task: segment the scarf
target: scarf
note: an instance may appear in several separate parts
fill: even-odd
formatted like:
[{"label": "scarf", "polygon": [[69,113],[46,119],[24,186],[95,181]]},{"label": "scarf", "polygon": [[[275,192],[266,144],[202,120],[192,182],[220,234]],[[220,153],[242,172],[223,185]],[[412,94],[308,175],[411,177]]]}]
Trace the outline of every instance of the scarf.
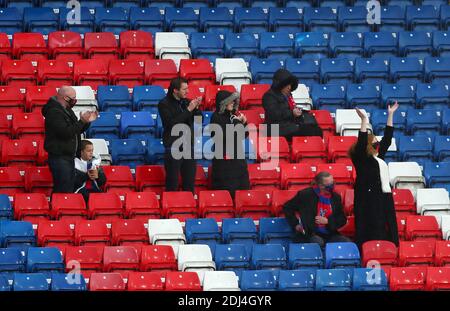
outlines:
[{"label": "scarf", "polygon": [[290,108],[292,111],[295,107],[296,109],[296,104],[294,100],[292,95],[291,95],[287,97],[287,100]]},{"label": "scarf", "polygon": [[[331,198],[331,193],[321,193],[320,189],[318,186],[314,186],[313,189],[319,199],[317,206],[317,216],[328,218],[330,217],[332,213]],[[323,234],[329,234],[328,230],[326,229],[326,225],[316,225],[316,232]]]}]

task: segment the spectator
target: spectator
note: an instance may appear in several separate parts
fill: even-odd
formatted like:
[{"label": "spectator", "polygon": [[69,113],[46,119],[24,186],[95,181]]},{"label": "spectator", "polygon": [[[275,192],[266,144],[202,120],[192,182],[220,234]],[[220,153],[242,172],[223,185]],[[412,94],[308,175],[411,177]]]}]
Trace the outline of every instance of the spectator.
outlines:
[{"label": "spectator", "polygon": [[[284,205],[283,210],[288,222],[293,229],[294,233],[294,237],[293,241],[296,243],[317,243],[323,248],[327,242],[350,242],[348,238],[338,233],[338,229],[345,225],[347,221],[343,211],[342,201],[340,195],[334,192],[333,176],[327,172],[319,172],[314,179],[314,184],[312,187],[299,191],[294,198],[293,198]],[[296,215],[297,211],[301,215],[298,219]]]},{"label": "spectator", "polygon": [[75,157],[79,154],[80,150],[81,134],[89,127],[91,122],[95,121],[99,112],[86,111],[80,114],[80,120],[78,120],[72,109],[76,103],[76,92],[71,86],[62,86],[55,97],[51,97],[47,103],[42,109],[42,114],[45,118],[45,140],[44,145],[45,149],[48,153],[48,162],[53,178],[54,185],[53,190],[54,193],[73,193],[74,187],[75,168],[74,163]]},{"label": "spectator", "polygon": [[[201,103],[201,97],[189,101],[187,98],[188,90],[188,84],[186,79],[182,78],[176,78],[171,81],[167,96],[161,100],[158,106],[159,113],[161,117],[163,125],[163,143],[166,149],[164,162],[166,173],[166,191],[177,191],[179,187],[179,177],[181,174],[182,182],[182,187],[183,191],[189,191],[194,192],[195,177],[196,169],[196,162],[194,158],[193,147],[194,129],[193,131],[194,120],[194,116],[198,115],[201,116],[201,112],[198,108]],[[189,139],[191,143],[190,157],[174,158],[175,153],[184,151],[172,147],[175,141],[184,135],[190,135]],[[187,125],[190,129],[190,133],[176,134],[172,134],[172,129],[179,124]]]},{"label": "spectator", "polygon": [[270,90],[265,93],[263,97],[263,105],[265,112],[265,117],[266,123],[270,130],[270,124],[279,125],[279,135],[291,140],[293,136],[322,136],[322,131],[318,125],[314,117],[308,113],[303,112],[300,108],[296,107],[295,103],[292,97],[291,93],[297,89],[298,85],[298,79],[285,69],[278,69],[273,76],[273,82]]},{"label": "spectator", "polygon": [[[213,135],[216,151],[219,144],[224,153],[216,156],[220,158],[214,158],[212,162],[212,183],[213,189],[220,190],[228,190],[233,198],[236,190],[245,190],[250,189],[249,175],[243,147],[243,140],[248,132],[245,132],[244,127],[247,122],[246,116],[238,111],[238,105],[239,94],[226,91],[219,91],[216,96],[216,111],[213,113],[210,124],[216,124],[222,131],[221,141],[217,135]],[[236,131],[232,137],[228,136],[226,127],[233,127]],[[232,150],[227,149],[227,143],[232,145]],[[242,125],[240,134],[239,126],[236,128],[237,125]]]},{"label": "spectator", "polygon": [[106,178],[104,172],[100,166],[101,162],[100,158],[94,156],[94,147],[92,143],[88,140],[81,140],[81,153],[80,157],[75,159],[75,193],[81,193],[83,196],[86,202],[88,202],[89,194],[94,192],[95,193],[102,192],[101,189],[106,182]]}]

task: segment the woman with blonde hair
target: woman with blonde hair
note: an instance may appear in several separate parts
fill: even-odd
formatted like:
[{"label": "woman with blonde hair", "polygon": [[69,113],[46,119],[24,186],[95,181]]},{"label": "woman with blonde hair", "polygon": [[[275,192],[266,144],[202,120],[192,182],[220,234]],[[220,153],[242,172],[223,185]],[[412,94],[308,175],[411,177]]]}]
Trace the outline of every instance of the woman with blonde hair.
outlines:
[{"label": "woman with blonde hair", "polygon": [[355,214],[356,243],[361,247],[364,242],[372,240],[385,240],[390,241],[398,245],[398,233],[396,217],[393,198],[390,185],[390,181],[388,167],[384,160],[384,157],[391,143],[394,130],[393,125],[393,115],[399,106],[397,102],[392,106],[388,106],[388,112],[387,125],[384,131],[384,135],[380,142],[376,136],[367,132],[368,123],[369,123],[367,116],[360,110],[356,109],[358,115],[361,119],[361,127],[359,133],[357,142],[350,148],[349,153],[356,171],[356,180],[354,190],[354,216]]}]

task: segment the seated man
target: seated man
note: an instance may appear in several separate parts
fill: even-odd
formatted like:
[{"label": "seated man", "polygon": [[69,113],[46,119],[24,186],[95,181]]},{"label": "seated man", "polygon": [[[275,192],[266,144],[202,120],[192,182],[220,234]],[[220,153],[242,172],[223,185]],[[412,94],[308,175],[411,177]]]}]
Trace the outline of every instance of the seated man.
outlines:
[{"label": "seated man", "polygon": [[102,192],[101,188],[106,182],[106,178],[104,172],[100,166],[101,162],[101,158],[94,157],[94,148],[92,143],[88,140],[82,140],[80,148],[81,148],[81,154],[80,158],[75,158],[75,193],[81,193],[83,196],[86,202],[88,202],[89,194],[93,192]]},{"label": "seated man", "polygon": [[[284,204],[283,210],[288,222],[294,231],[294,243],[317,243],[323,248],[327,242],[351,242],[348,238],[338,233],[338,229],[345,225],[347,221],[344,213],[340,195],[333,191],[333,176],[327,172],[320,172],[315,177],[313,186],[298,192],[294,198]],[[300,213],[300,218],[297,218],[296,213]]]}]

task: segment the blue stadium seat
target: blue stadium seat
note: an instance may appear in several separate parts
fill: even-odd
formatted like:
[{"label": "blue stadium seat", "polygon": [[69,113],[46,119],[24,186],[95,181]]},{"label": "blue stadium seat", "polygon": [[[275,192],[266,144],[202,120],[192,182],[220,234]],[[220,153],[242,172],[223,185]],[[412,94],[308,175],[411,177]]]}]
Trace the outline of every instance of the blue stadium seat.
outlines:
[{"label": "blue stadium seat", "polygon": [[13,291],[49,291],[49,285],[45,275],[41,273],[15,273],[13,281]]},{"label": "blue stadium seat", "polygon": [[413,161],[417,162],[422,165],[426,162],[433,160],[433,148],[432,139],[427,136],[422,135],[420,136],[401,136],[397,144],[397,148],[399,151],[400,160],[405,161]]},{"label": "blue stadium seat", "polygon": [[331,57],[344,57],[350,60],[355,60],[355,58],[363,56],[362,38],[361,34],[354,32],[334,32],[330,34],[329,46]]},{"label": "blue stadium seat", "polygon": [[8,195],[4,194],[0,194],[0,221],[3,220],[7,220],[12,218],[13,216],[13,209],[10,201]]},{"label": "blue stadium seat", "polygon": [[348,7],[342,6],[338,8],[338,19],[339,27],[340,31],[344,32],[349,30],[355,32],[367,32],[374,31],[374,24],[367,24],[367,17],[368,13],[365,6],[360,6]]},{"label": "blue stadium seat", "polygon": [[122,85],[114,86],[102,86],[98,86],[97,95],[98,104],[101,111],[116,111],[114,112],[128,111],[132,110],[132,104],[129,92],[127,87]]},{"label": "blue stadium seat", "polygon": [[161,10],[163,10],[167,7],[177,7],[179,1],[177,0],[144,0],[144,4],[149,7],[155,7]]},{"label": "blue stadium seat", "polygon": [[[370,117],[371,125],[372,123],[373,131],[378,135],[383,135],[384,130],[386,126],[387,120],[387,114],[386,109],[378,109],[373,111]],[[393,120],[394,130],[397,132],[405,132],[406,128],[406,112],[401,105],[402,109],[395,114]]]},{"label": "blue stadium seat", "polygon": [[269,22],[272,32],[281,31],[291,33],[295,33],[303,31],[303,18],[297,8],[293,7],[277,8],[273,7],[269,9]]},{"label": "blue stadium seat", "polygon": [[202,111],[202,126],[205,127],[210,124],[211,119],[212,115],[215,112],[211,111]]},{"label": "blue stadium seat", "polygon": [[[82,7],[84,7],[88,9],[94,9],[98,7],[106,7],[107,3],[108,0],[83,0]],[[67,1],[55,0],[44,0],[43,2],[43,6],[48,7],[54,8],[55,7],[64,7],[67,5]]]},{"label": "blue stadium seat", "polygon": [[38,32],[48,36],[49,32],[57,31],[59,26],[58,23],[58,15],[54,12],[52,8],[25,8],[23,18],[25,28],[27,32]]},{"label": "blue stadium seat", "polygon": [[254,83],[265,84],[271,84],[272,82],[273,74],[279,69],[283,67],[283,63],[276,59],[267,59],[251,58],[249,66],[249,70],[252,75],[252,80]]},{"label": "blue stadium seat", "polygon": [[285,32],[274,32],[270,33],[262,33],[260,36],[260,53],[261,57],[266,58],[275,58],[283,61],[286,57],[294,56],[294,44],[293,35]]},{"label": "blue stadium seat", "polygon": [[443,57],[450,57],[450,44],[449,40],[450,36],[450,31],[434,31],[433,33],[433,37],[432,41],[433,45],[433,48],[435,55]]},{"label": "blue stadium seat", "polygon": [[156,126],[154,119],[152,117],[150,112],[141,111],[139,112],[122,112],[121,117],[120,130],[122,138],[139,139],[143,139],[145,140],[148,136],[152,136],[154,134]]},{"label": "blue stadium seat", "polygon": [[166,95],[165,91],[161,86],[153,85],[147,85],[145,86],[135,86],[133,90],[133,106],[134,110],[149,111],[153,113],[157,113],[157,106],[160,100],[162,100]]},{"label": "blue stadium seat", "polygon": [[251,139],[247,137],[242,143],[245,156],[246,159],[248,164],[251,164],[256,162],[256,147],[253,141],[249,140]]},{"label": "blue stadium seat", "polygon": [[222,228],[222,238],[224,243],[233,244],[242,244],[246,245],[249,254],[254,243],[257,243],[258,237],[256,226],[251,218],[229,218],[227,219],[223,219]]},{"label": "blue stadium seat", "polygon": [[0,1],[0,5],[3,7],[9,8],[13,7],[16,8],[22,13],[25,8],[31,8],[39,4],[37,0],[2,0],[4,1]]},{"label": "blue stadium seat", "polygon": [[356,59],[355,64],[355,80],[360,83],[363,82],[382,83],[388,80],[389,76],[389,63],[387,59],[382,58],[378,57],[379,58],[360,58]]},{"label": "blue stadium seat", "polygon": [[25,272],[26,258],[19,248],[11,247],[13,248],[0,248],[0,273],[21,272]]},{"label": "blue stadium seat", "polygon": [[164,164],[165,148],[162,139],[158,138],[148,138],[147,143],[147,160],[149,164],[160,165]]},{"label": "blue stadium seat", "polygon": [[94,121],[86,132],[88,138],[101,138],[110,140],[113,139],[120,139],[120,130],[119,132],[120,124],[120,115],[113,112],[100,112],[98,118]]},{"label": "blue stadium seat", "polygon": [[192,8],[196,10],[198,10],[202,8],[208,7],[213,0],[208,1],[200,0],[180,0],[178,4],[184,8]]},{"label": "blue stadium seat", "polygon": [[434,135],[440,132],[440,112],[434,109],[416,109],[410,108],[407,112],[407,130],[410,135],[420,134],[429,135]]},{"label": "blue stadium seat", "polygon": [[[337,11],[339,8],[339,7],[343,7],[349,2],[345,0],[316,0],[312,2],[314,3],[314,4],[321,7],[327,7],[332,8],[332,9]],[[356,7],[356,4],[355,5]]]},{"label": "blue stadium seat", "polygon": [[412,4],[412,1],[410,0],[388,0],[386,1],[388,5],[396,5],[401,7],[406,10],[406,7]]},{"label": "blue stadium seat", "polygon": [[242,291],[273,291],[277,290],[278,284],[278,271],[262,270],[250,270],[248,271],[243,271],[241,277],[241,281],[240,286]]},{"label": "blue stadium seat", "polygon": [[360,267],[360,254],[358,248],[356,244],[349,242],[344,243],[328,243],[325,248],[326,268],[328,269],[343,268]]},{"label": "blue stadium seat", "polygon": [[397,32],[406,30],[407,28],[405,17],[406,16],[405,9],[400,6],[394,5],[385,6],[381,7],[380,22],[379,31]]},{"label": "blue stadium seat", "polygon": [[416,96],[415,91],[415,87],[411,85],[403,84],[394,84],[382,83],[381,97],[382,103],[381,108],[385,107],[389,104],[393,104],[397,101],[402,107],[415,107],[416,103],[415,96]]},{"label": "blue stadium seat", "polygon": [[252,57],[259,57],[259,51],[258,42],[254,35],[249,33],[226,33],[225,46],[226,57],[231,58],[242,58],[246,61],[249,62]]},{"label": "blue stadium seat", "polygon": [[229,10],[223,7],[224,8],[201,8],[199,16],[200,20],[200,27],[203,32],[208,32],[224,34],[231,32],[233,32],[234,23],[233,22],[233,17]]},{"label": "blue stadium seat", "polygon": [[11,8],[1,8],[0,11],[0,31],[5,33],[9,35],[12,35],[17,32],[21,32],[22,30],[23,18],[21,13],[17,8],[13,7]]},{"label": "blue stadium seat", "polygon": [[215,249],[215,253],[214,260],[216,264],[216,268],[219,270],[231,270],[235,271],[249,269],[250,267],[250,255],[245,245],[237,244],[217,244]]},{"label": "blue stadium seat", "polygon": [[195,14],[194,9],[190,8],[179,8],[167,7],[165,10],[165,23],[166,31],[173,32],[183,32],[189,35],[194,32],[199,32],[199,18],[197,14]]},{"label": "blue stadium seat", "polygon": [[130,15],[129,17],[131,29],[136,30],[140,30],[149,32],[154,33],[158,32],[163,31],[164,27],[164,23],[163,16],[158,8],[154,7],[148,8],[140,8],[134,7],[130,9]]},{"label": "blue stadium seat", "polygon": [[61,253],[59,249],[55,247],[31,247],[28,249],[27,264],[27,273],[43,273],[49,277],[51,272],[64,272],[65,268],[64,262]]},{"label": "blue stadium seat", "polygon": [[450,57],[429,57],[425,58],[425,62],[424,66],[425,72],[425,77],[427,82],[442,82],[448,85],[450,84]]},{"label": "blue stadium seat", "polygon": [[390,76],[391,82],[396,83],[404,82],[407,83],[414,84],[418,82],[422,82],[424,77],[423,70],[423,61],[418,59],[419,58],[411,57],[401,58],[393,57],[389,59],[390,67]]},{"label": "blue stadium seat", "polygon": [[432,38],[430,32],[422,31],[406,31],[404,32],[399,32],[399,37],[398,41],[399,45],[399,56],[417,57],[421,59],[432,55]]},{"label": "blue stadium seat", "polygon": [[114,165],[128,165],[132,168],[135,168],[137,166],[145,164],[146,152],[145,148],[142,143],[138,140],[134,139],[125,139],[121,140],[112,140],[109,146]]},{"label": "blue stadium seat", "polygon": [[10,291],[11,289],[11,285],[10,287],[9,282],[6,276],[0,274],[0,292]]},{"label": "blue stadium seat", "polygon": [[145,1],[141,0],[110,0],[110,1],[109,5],[113,7],[119,7],[129,10],[133,8],[139,8],[142,4]]},{"label": "blue stadium seat", "polygon": [[319,83],[320,79],[320,69],[318,60],[310,59],[301,59],[287,58],[285,64],[285,68],[298,78],[301,83],[309,85],[315,83]]},{"label": "blue stadium seat", "polygon": [[215,58],[224,58],[224,41],[219,34],[213,33],[192,33],[190,37],[190,46],[192,53],[193,58],[204,58],[209,60],[210,62],[215,63]]},{"label": "blue stadium seat", "polygon": [[437,136],[435,137],[434,146],[434,155],[436,160],[439,161],[450,161],[450,140],[449,136]]},{"label": "blue stadium seat", "polygon": [[330,109],[335,111],[337,109],[344,109],[346,105],[346,98],[345,100],[346,92],[346,88],[344,85],[334,84],[330,84],[328,85],[313,85],[312,88],[311,97],[314,103],[316,109]]},{"label": "blue stadium seat", "polygon": [[80,274],[72,274],[56,273],[52,273],[51,278],[52,279],[51,286],[51,291],[86,291],[87,289],[86,283],[84,277]]},{"label": "blue stadium seat", "polygon": [[396,33],[388,32],[369,32],[364,34],[364,49],[366,57],[371,57],[380,56],[384,57],[397,56],[397,51],[398,39]]},{"label": "blue stadium seat", "polygon": [[315,270],[304,270],[283,270],[279,271],[279,290],[284,291],[315,291]]},{"label": "blue stadium seat", "polygon": [[440,11],[441,29],[444,30],[450,30],[450,5],[443,5],[440,7]]},{"label": "blue stadium seat", "polygon": [[87,32],[95,32],[95,16],[91,12],[88,7],[84,6],[84,2],[83,5],[80,9],[80,18],[78,21],[75,11],[64,7],[60,9],[59,16],[59,21],[61,30],[73,31],[78,33],[83,34]]},{"label": "blue stadium seat", "polygon": [[261,8],[241,8],[239,7],[234,10],[234,14],[235,32],[243,32],[254,33],[258,34],[262,32],[266,32],[269,30],[268,13]]},{"label": "blue stadium seat", "polygon": [[441,121],[442,131],[441,131],[443,135],[449,135],[450,133],[450,108],[446,108],[442,110],[442,119]]},{"label": "blue stadium seat", "polygon": [[97,29],[97,31],[102,32],[112,32],[117,35],[118,35],[123,31],[129,30],[129,22],[128,13],[125,9],[119,8],[96,8],[95,13],[95,22]]},{"label": "blue stadium seat", "polygon": [[232,10],[236,9],[234,8],[242,7],[246,4],[246,0],[215,0],[215,3],[217,7],[223,7]]},{"label": "blue stadium seat", "polygon": [[259,237],[260,243],[267,244],[279,244],[283,245],[287,250],[292,238],[292,229],[285,218],[261,218],[259,224]]},{"label": "blue stadium seat", "polygon": [[356,107],[363,108],[369,110],[376,108],[380,106],[380,93],[381,89],[378,85],[367,83],[362,84],[347,84],[347,90],[346,94],[347,104],[350,109]]},{"label": "blue stadium seat", "polygon": [[440,21],[439,14],[439,8],[437,8],[432,5],[422,5],[418,6],[407,6],[406,11],[406,19],[409,30],[424,30],[428,31],[439,30]]},{"label": "blue stadium seat", "polygon": [[352,287],[351,286],[351,276],[349,270],[345,269],[332,269],[322,270],[316,270],[316,291],[351,291]]},{"label": "blue stadium seat", "polygon": [[0,224],[0,247],[25,246],[32,246],[36,244],[36,239],[32,224],[30,222],[20,221],[2,221]]},{"label": "blue stadium seat", "polygon": [[201,219],[187,219],[186,222],[185,229],[187,241],[190,244],[204,244],[208,245],[212,248],[217,244],[221,242],[221,236],[217,222],[212,218],[205,218]]},{"label": "blue stadium seat", "polygon": [[449,95],[450,90],[448,85],[440,83],[433,83],[429,84],[423,83],[418,83],[416,86],[416,97],[417,107],[424,108],[428,107],[437,109],[449,107],[448,106],[450,103],[450,99]]},{"label": "blue stadium seat", "polygon": [[386,274],[383,269],[374,269],[362,268],[358,268],[353,270],[353,291],[388,291],[389,289]]},{"label": "blue stadium seat", "polygon": [[261,7],[265,9],[268,9],[276,7],[284,0],[247,0],[247,5],[251,7]]},{"label": "blue stadium seat", "polygon": [[[423,174],[425,178],[427,183],[427,187],[432,188],[448,187],[450,184],[450,162],[427,162],[424,166]],[[450,144],[450,139],[447,137],[441,137],[448,140],[447,144]]]},{"label": "blue stadium seat", "polygon": [[314,58],[316,59],[321,58],[328,57],[329,51],[329,36],[327,33],[319,32],[304,33],[297,33],[295,37],[295,45],[297,57],[306,58]]},{"label": "blue stadium seat", "polygon": [[325,84],[328,83],[345,84],[349,82],[353,82],[353,74],[354,70],[353,66],[353,62],[345,58],[341,58],[331,59],[324,58],[320,60],[320,66],[321,82]]},{"label": "blue stadium seat", "polygon": [[288,256],[289,268],[293,270],[300,269],[319,269],[323,268],[324,264],[324,259],[322,251],[319,244],[313,243],[307,243],[305,244],[290,244]]},{"label": "blue stadium seat", "polygon": [[337,15],[330,7],[312,8],[308,7],[304,9],[303,14],[305,30],[311,32],[321,31],[326,32],[332,32],[337,31],[338,26],[337,19]]}]

